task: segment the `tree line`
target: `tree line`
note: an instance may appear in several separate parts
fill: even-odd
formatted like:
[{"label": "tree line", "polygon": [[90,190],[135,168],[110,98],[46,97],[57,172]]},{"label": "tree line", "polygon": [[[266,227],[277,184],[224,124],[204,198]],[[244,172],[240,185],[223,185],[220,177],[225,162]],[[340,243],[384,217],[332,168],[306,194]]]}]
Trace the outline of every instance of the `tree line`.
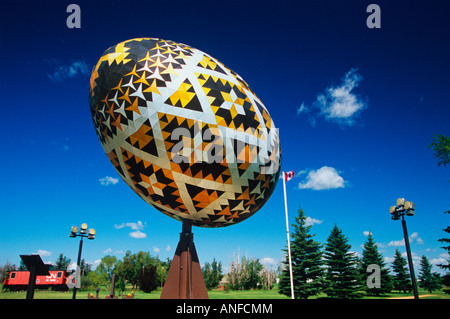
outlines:
[{"label": "tree line", "polygon": [[[411,291],[412,289],[409,272],[406,259],[402,257],[397,248],[392,265],[393,274],[391,274],[370,232],[363,248],[362,257],[358,258],[355,253],[350,251],[351,246],[348,239],[336,224],[333,228],[324,246],[313,239],[315,235],[310,233],[312,225],[306,225],[306,215],[300,207],[293,226],[291,246],[291,252],[294,293],[295,298],[304,299],[324,293],[330,298],[349,299],[361,298],[365,295],[381,295],[396,290],[403,292]],[[449,273],[442,278],[438,273],[432,272],[432,266],[426,256],[422,256],[420,263],[419,286],[430,292],[442,288],[443,283],[447,284]],[[280,276],[279,293],[291,296],[289,260],[283,262],[284,268]],[[376,265],[378,270],[376,274],[372,272],[372,265]],[[283,250],[287,253],[287,249]]]},{"label": "tree line", "polygon": [[[170,260],[162,261],[157,257],[151,256],[149,252],[140,252],[133,254],[128,250],[122,260],[118,260],[116,256],[107,255],[102,258],[96,268],[92,270],[92,265],[87,263],[82,259],[80,263],[81,283],[81,289],[93,289],[103,286],[110,288],[113,273],[116,277],[115,282],[115,287],[124,290],[127,284],[131,285],[133,289],[139,289],[148,293],[163,285],[167,275],[167,272],[170,266]],[[67,270],[71,264],[71,259],[66,257],[61,252],[52,268],[54,270]],[[0,279],[3,280],[11,271],[22,270],[27,270],[22,261],[18,267],[7,263],[5,266],[0,266]]]},{"label": "tree line", "polygon": [[[406,261],[396,249],[392,266],[393,274],[389,273],[383,258],[379,251],[370,233],[363,249],[362,258],[358,258],[351,252],[348,240],[336,224],[330,234],[324,247],[313,239],[314,235],[309,233],[311,226],[306,226],[306,218],[303,210],[299,209],[292,236],[293,242],[291,250],[292,257],[294,285],[294,295],[298,298],[307,298],[325,292],[329,297],[340,298],[361,298],[364,291],[370,295],[379,295],[394,290],[406,292],[412,290],[411,283]],[[419,286],[427,291],[431,292],[444,286],[444,292],[450,295],[450,257],[445,264],[436,265],[446,272],[443,276],[432,272],[432,266],[426,256],[422,256],[420,261]],[[435,134],[432,142],[428,147],[433,151],[433,155],[438,161],[438,167],[450,165],[450,137],[440,134]],[[280,277],[279,292],[290,296],[290,278],[288,261],[284,260],[284,269]],[[370,274],[366,272],[371,265],[377,265],[379,270],[379,285],[373,285],[368,282]],[[437,240],[445,246],[440,247],[450,254],[450,238],[444,238]],[[443,229],[443,231],[450,235],[450,225]],[[443,212],[450,215],[450,209]]]},{"label": "tree line", "polygon": [[[323,293],[332,298],[354,299],[364,297],[364,292],[368,295],[380,295],[395,290],[402,292],[410,292],[412,288],[406,260],[397,249],[392,264],[393,275],[389,271],[383,257],[380,253],[370,232],[364,245],[361,259],[350,251],[351,247],[348,239],[337,225],[333,227],[325,245],[314,240],[315,235],[310,233],[312,225],[307,225],[305,212],[300,208],[296,217],[291,236],[291,250],[294,286],[294,294],[296,298],[307,298]],[[94,289],[101,286],[110,287],[112,275],[116,275],[115,286],[123,291],[127,284],[148,293],[159,287],[163,287],[171,262],[168,258],[164,261],[145,252],[132,253],[128,250],[122,259],[109,255],[103,257],[97,267],[93,270],[91,265],[81,259],[81,289]],[[291,295],[289,265],[288,260],[284,260],[275,270],[261,263],[260,259],[244,256],[239,256],[231,262],[228,273],[224,276],[222,264],[214,259],[211,263],[206,261],[202,269],[205,284],[208,290],[215,289],[221,284],[225,290],[271,289],[277,281],[280,294]],[[437,273],[433,273],[431,264],[426,256],[422,256],[420,263],[419,286],[431,292],[449,284],[450,271],[442,277]],[[53,270],[67,270],[72,261],[61,253],[53,266]],[[7,264],[0,267],[0,280],[13,270],[27,270],[22,261],[19,267]],[[370,285],[369,281],[371,274],[368,270],[370,265],[377,265],[379,269],[378,285]],[[450,242],[447,238],[438,240],[444,243]],[[437,265],[446,270],[450,265]],[[449,250],[450,245],[442,248]],[[449,228],[443,230],[448,232]]]},{"label": "tree line", "polygon": [[[163,261],[147,252],[140,251],[134,254],[128,250],[120,261],[116,256],[107,255],[102,258],[96,268],[92,270],[92,265],[87,263],[82,259],[80,263],[81,289],[95,289],[102,286],[109,288],[111,284],[113,273],[115,277],[115,287],[123,291],[127,285],[131,285],[133,289],[138,289],[148,293],[164,285],[171,262],[169,258]],[[225,276],[226,280],[223,282],[224,276],[222,264],[214,259],[211,263],[206,262],[202,268],[203,277],[208,290],[217,289],[222,281],[224,290],[240,290],[260,288],[271,289],[276,280],[277,274],[274,270],[262,265],[259,259],[244,256],[233,261],[230,266],[230,272]],[[26,267],[21,260],[18,267],[8,263],[0,267],[0,282],[12,271],[27,271]],[[52,268],[54,270],[68,270],[72,260],[60,253]]]}]

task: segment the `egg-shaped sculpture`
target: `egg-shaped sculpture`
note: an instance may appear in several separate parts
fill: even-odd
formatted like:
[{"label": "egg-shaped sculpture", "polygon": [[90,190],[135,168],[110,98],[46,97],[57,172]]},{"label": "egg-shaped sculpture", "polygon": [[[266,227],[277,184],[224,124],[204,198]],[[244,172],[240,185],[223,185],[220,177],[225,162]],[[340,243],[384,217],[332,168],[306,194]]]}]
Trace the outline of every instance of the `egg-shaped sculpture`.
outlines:
[{"label": "egg-shaped sculpture", "polygon": [[137,38],[122,42],[106,50],[91,73],[89,101],[91,114],[97,135],[107,156],[121,177],[143,200],[163,213],[178,220],[189,219],[194,226],[217,227],[232,225],[244,220],[258,211],[270,197],[279,179],[281,155],[278,131],[265,106],[242,78],[210,55],[184,44],[153,38]]}]

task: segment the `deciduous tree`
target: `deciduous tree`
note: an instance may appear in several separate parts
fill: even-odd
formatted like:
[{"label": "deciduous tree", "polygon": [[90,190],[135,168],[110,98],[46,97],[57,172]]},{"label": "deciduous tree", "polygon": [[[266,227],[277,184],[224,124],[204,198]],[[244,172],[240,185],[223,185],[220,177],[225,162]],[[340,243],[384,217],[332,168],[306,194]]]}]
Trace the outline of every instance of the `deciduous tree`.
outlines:
[{"label": "deciduous tree", "polygon": [[222,266],[221,262],[217,262],[214,258],[211,264],[208,262],[206,262],[202,270],[203,276],[205,283],[207,289],[213,289],[218,287],[219,283],[223,276],[222,270]]}]

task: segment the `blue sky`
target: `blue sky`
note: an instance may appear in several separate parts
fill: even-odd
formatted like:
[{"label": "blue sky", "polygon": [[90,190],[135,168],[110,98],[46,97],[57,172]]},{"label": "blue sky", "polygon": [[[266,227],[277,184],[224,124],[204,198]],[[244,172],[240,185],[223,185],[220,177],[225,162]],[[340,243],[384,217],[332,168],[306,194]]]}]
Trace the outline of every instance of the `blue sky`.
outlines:
[{"label": "blue sky", "polygon": [[[157,37],[188,44],[210,54],[241,75],[263,101],[280,131],[280,138],[283,155],[282,169],[297,174],[287,185],[290,224],[300,205],[305,211],[318,241],[324,244],[335,222],[350,240],[353,251],[360,253],[370,231],[387,261],[391,261],[396,248],[404,252],[401,223],[390,219],[389,208],[401,196],[416,203],[416,215],[407,219],[414,261],[424,254],[435,264],[443,261],[444,251],[436,240],[447,235],[441,230],[450,224],[450,216],[442,214],[450,205],[450,168],[439,167],[428,146],[436,133],[450,136],[450,51],[448,22],[449,4],[445,1],[332,1],[286,1],[259,3],[255,1],[201,2],[105,1],[76,1],[81,9],[81,29],[69,29],[66,25],[68,1],[47,1],[42,4],[8,0],[0,15],[1,77],[0,107],[2,112],[0,199],[0,264],[20,262],[19,254],[40,253],[44,261],[55,261],[60,252],[76,261],[78,241],[68,237],[71,226],[85,222],[97,231],[96,239],[85,243],[82,257],[93,264],[108,253],[122,259],[126,251],[148,251],[164,259],[173,257],[182,225],[148,206],[122,181],[105,155],[95,134],[89,110],[88,95],[90,71],[106,48],[124,40],[137,37]],[[196,247],[201,262],[220,260],[225,269],[238,254],[259,258],[269,265],[282,261],[286,239],[282,182],[280,182],[266,205],[256,214],[243,223],[220,229],[193,228]],[[381,29],[369,29],[366,24],[368,5],[373,2],[381,7]]]}]

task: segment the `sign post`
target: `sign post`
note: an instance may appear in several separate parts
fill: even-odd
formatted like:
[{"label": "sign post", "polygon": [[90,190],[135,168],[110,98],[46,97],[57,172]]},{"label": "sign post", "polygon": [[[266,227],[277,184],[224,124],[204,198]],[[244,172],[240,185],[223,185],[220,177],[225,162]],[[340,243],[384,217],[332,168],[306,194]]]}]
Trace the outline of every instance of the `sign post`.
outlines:
[{"label": "sign post", "polygon": [[41,255],[34,254],[32,255],[20,255],[20,256],[24,263],[30,273],[28,285],[27,290],[26,299],[33,299],[34,295],[36,280],[36,276],[40,275],[40,276],[44,275],[46,276],[50,275],[48,269],[48,265],[44,264],[40,256]]}]

